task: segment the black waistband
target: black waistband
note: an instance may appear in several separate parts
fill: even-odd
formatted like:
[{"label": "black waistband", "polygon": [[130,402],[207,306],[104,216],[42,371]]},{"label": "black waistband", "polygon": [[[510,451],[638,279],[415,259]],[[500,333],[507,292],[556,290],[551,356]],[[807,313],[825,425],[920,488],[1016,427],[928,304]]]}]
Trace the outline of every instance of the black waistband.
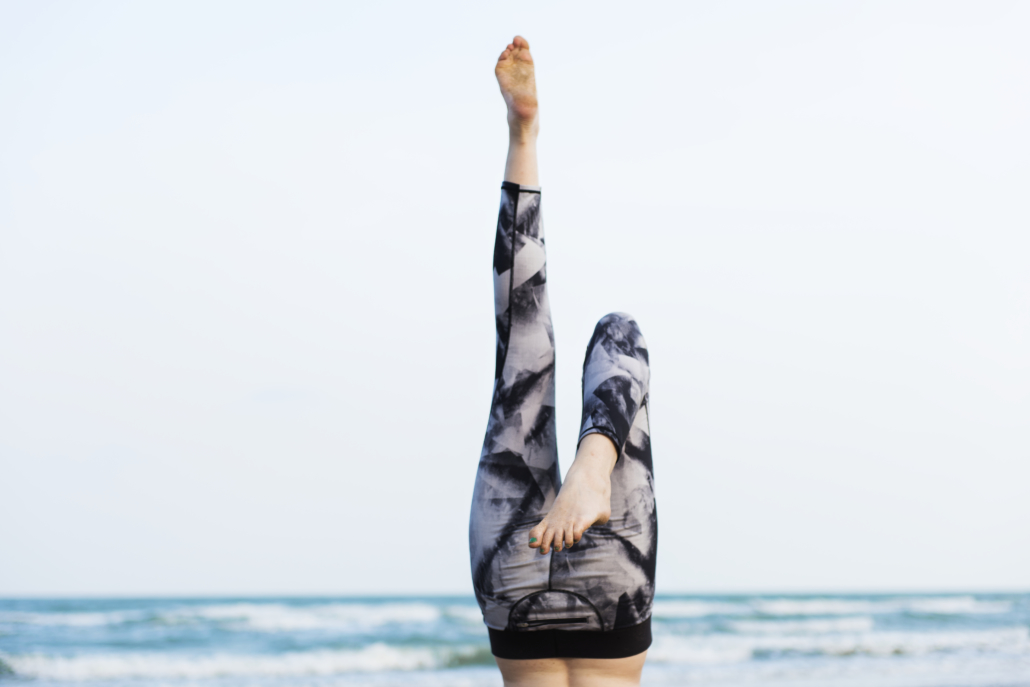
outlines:
[{"label": "black waistband", "polygon": [[553,629],[529,631],[489,630],[492,654],[500,658],[515,659],[562,658],[623,658],[640,654],[651,646],[651,621],[649,619],[637,625],[608,631],[568,630]]}]

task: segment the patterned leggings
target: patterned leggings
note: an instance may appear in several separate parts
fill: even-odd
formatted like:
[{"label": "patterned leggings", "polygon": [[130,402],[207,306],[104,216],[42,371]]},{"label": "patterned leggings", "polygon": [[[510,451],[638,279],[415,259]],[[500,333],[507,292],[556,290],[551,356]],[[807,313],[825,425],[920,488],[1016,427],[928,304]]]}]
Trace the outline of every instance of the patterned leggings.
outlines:
[{"label": "patterned leggings", "polygon": [[657,527],[648,421],[649,368],[646,342],[631,316],[615,312],[600,319],[588,346],[583,371],[583,410],[580,437],[599,432],[611,439],[620,452],[611,479],[611,518],[607,524],[592,526],[575,546],[545,556],[528,547],[528,532],[548,513],[560,487],[555,425],[554,341],[546,285],[546,260],[539,190],[504,182],[493,258],[497,349],[494,387],[489,421],[477,473],[470,519],[470,552],[474,589],[490,634],[493,654],[505,658],[616,658],[639,654],[651,644],[650,621],[654,591]]}]

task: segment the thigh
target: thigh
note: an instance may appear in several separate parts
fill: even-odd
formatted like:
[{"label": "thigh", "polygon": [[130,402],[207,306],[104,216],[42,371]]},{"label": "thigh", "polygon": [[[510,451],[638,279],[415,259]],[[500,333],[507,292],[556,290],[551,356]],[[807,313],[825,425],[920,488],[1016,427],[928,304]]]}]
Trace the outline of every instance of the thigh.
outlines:
[{"label": "thigh", "polygon": [[565,659],[569,664],[569,687],[636,687],[641,684],[641,674],[644,670],[644,659],[648,657],[646,652],[624,658],[571,658]]},{"label": "thigh", "polygon": [[502,675],[505,687],[635,687],[639,685],[647,651],[634,656],[616,659],[541,659],[519,660],[495,658]]},{"label": "thigh", "polygon": [[505,687],[569,687],[568,659],[549,658],[545,659],[507,659],[494,657],[502,675]]},{"label": "thigh", "polygon": [[646,651],[635,656],[617,659],[565,659],[568,666],[568,687],[635,687],[639,685],[642,671],[646,657]]}]

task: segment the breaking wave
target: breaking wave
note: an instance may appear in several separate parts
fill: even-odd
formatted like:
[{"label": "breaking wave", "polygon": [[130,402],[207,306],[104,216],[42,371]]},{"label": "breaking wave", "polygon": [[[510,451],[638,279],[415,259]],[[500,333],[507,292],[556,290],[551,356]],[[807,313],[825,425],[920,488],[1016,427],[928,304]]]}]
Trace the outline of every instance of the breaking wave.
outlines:
[{"label": "breaking wave", "polygon": [[173,655],[157,653],[103,654],[68,657],[33,654],[3,658],[17,676],[72,681],[125,678],[199,679],[232,676],[303,676],[435,669],[475,662],[482,653],[478,647],[467,647],[457,650],[434,650],[427,648],[399,648],[380,643],[356,650],[290,652],[277,655]]}]

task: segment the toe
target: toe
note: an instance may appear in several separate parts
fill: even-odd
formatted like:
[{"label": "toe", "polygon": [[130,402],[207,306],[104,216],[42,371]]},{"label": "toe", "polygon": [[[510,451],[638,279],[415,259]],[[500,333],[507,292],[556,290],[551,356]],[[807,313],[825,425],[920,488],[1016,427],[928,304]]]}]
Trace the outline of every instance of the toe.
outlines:
[{"label": "toe", "polygon": [[565,537],[563,529],[556,529],[554,535],[553,541],[554,551],[559,552],[563,550],[565,542]]},{"label": "toe", "polygon": [[543,521],[529,531],[529,540],[528,544],[530,548],[537,548],[541,547],[542,538],[546,528],[545,523]]},{"label": "toe", "polygon": [[540,554],[546,554],[550,553],[552,543],[554,539],[554,529],[548,528],[541,537],[540,542]]},{"label": "toe", "polygon": [[516,47],[524,49],[528,49],[529,45],[527,40],[521,36],[516,35],[511,43]]}]

